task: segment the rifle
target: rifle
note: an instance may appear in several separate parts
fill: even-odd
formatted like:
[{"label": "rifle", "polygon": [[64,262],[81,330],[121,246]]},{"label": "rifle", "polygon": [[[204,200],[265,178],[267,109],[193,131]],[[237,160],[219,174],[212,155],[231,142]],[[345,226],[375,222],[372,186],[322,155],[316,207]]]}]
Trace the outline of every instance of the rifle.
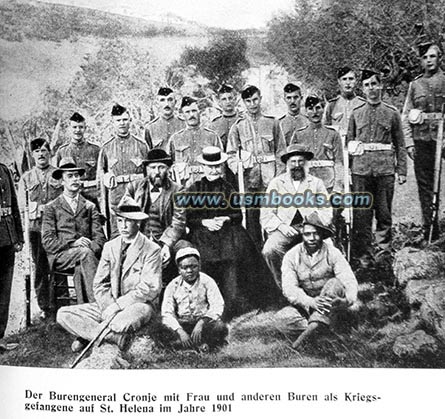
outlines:
[{"label": "rifle", "polygon": [[31,250],[30,231],[29,203],[29,193],[27,188],[25,186],[25,202],[24,221],[25,239],[25,243],[27,259],[27,270],[25,274],[25,313],[26,325],[28,328],[31,324],[31,281],[33,278],[33,266]]},{"label": "rifle", "polygon": [[433,209],[430,229],[429,232],[428,243],[430,244],[432,241],[433,232],[435,221],[437,220],[439,212],[440,196],[440,180],[441,176],[443,136],[444,130],[445,104],[442,104],[441,117],[438,123],[438,130],[436,144],[434,171],[433,195],[432,204],[432,209]]},{"label": "rifle", "polygon": [[244,200],[245,196],[244,174],[244,170],[242,158],[242,146],[240,141],[239,145],[238,154],[238,180],[239,190],[240,196],[242,200],[241,208],[242,218],[242,224],[245,229],[246,227],[246,208]]},{"label": "rifle", "polygon": [[[350,261],[351,253],[351,235],[353,216],[352,209],[349,205],[348,207],[344,209],[345,226],[346,256],[347,260]],[[344,195],[350,193],[349,170],[349,155],[346,143],[346,135],[341,135],[343,151],[344,177]]]}]

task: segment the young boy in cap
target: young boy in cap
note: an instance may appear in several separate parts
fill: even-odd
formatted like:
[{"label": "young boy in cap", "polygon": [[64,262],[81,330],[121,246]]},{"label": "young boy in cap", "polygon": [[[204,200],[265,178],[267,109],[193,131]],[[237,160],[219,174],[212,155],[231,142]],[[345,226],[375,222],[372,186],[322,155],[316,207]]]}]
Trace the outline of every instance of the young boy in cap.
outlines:
[{"label": "young boy in cap", "polygon": [[95,302],[74,306],[62,307],[57,313],[57,322],[69,332],[77,337],[72,346],[72,351],[80,351],[87,343],[95,338],[103,327],[103,323],[112,320],[108,327],[109,331],[105,339],[118,345],[121,350],[126,350],[131,342],[132,334],[150,321],[157,305],[161,287],[161,252],[159,246],[140,233],[140,223],[148,218],[133,199],[127,199],[121,203],[115,211],[119,233],[118,237],[106,243],[94,280],[94,294]]},{"label": "young boy in cap", "polygon": [[223,344],[228,332],[227,326],[220,319],[224,309],[224,303],[223,298],[214,280],[200,270],[200,254],[197,249],[189,247],[178,250],[175,258],[180,275],[170,282],[165,291],[161,311],[163,325],[169,329],[177,339],[177,343],[184,348],[196,347],[204,352],[213,347]]}]

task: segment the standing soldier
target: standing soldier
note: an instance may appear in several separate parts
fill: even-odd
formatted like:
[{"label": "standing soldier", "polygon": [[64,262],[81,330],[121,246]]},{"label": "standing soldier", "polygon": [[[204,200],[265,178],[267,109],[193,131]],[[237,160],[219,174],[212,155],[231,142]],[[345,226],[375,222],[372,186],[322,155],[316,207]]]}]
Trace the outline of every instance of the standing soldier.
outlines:
[{"label": "standing soldier", "polygon": [[314,159],[309,162],[310,173],[315,176],[323,180],[328,193],[334,192],[342,192],[343,188],[343,150],[340,136],[335,129],[322,125],[323,105],[321,99],[315,96],[307,96],[305,103],[306,112],[309,120],[307,126],[296,130],[291,139],[291,143],[298,143],[306,145],[310,151],[314,154]]},{"label": "standing soldier", "polygon": [[365,100],[361,97],[356,95],[355,90],[357,82],[355,73],[350,67],[346,66],[339,69],[337,73],[337,77],[340,95],[329,101],[325,109],[323,120],[323,124],[327,125],[331,125],[338,129],[340,135],[344,138],[347,133],[349,121],[350,118],[354,109],[364,104]]},{"label": "standing soldier", "polygon": [[[0,267],[0,339],[3,339],[8,320],[10,299],[14,269],[15,253],[21,251],[24,241],[22,227],[16,193],[12,175],[6,165],[0,163],[0,256],[1,260]],[[0,352],[9,349],[8,345],[0,343]]]},{"label": "standing soldier", "polygon": [[445,103],[445,76],[440,67],[442,52],[438,46],[431,43],[419,45],[419,53],[424,73],[410,84],[403,111],[402,121],[408,154],[414,161],[415,176],[417,180],[423,219],[425,240],[428,239],[430,230],[432,227],[432,240],[437,239],[439,234],[438,220],[432,220],[432,211],[434,168],[438,127],[438,118],[441,118],[442,107]]},{"label": "standing soldier", "polygon": [[[147,160],[148,152],[148,147],[145,142],[137,138],[130,133],[131,118],[129,113],[126,108],[116,103],[113,107],[111,112],[115,134],[103,145],[99,156],[98,167],[98,175],[105,189],[102,188],[103,195],[101,196],[103,211],[110,219],[110,238],[117,237],[118,233],[115,216],[110,213],[109,208],[117,207],[126,189],[126,185],[130,182],[144,177],[144,161]],[[107,202],[106,192],[108,192],[108,202]]]},{"label": "standing soldier", "polygon": [[236,110],[237,100],[235,89],[230,84],[223,84],[218,91],[218,102],[222,112],[221,114],[212,119],[209,128],[215,131],[221,140],[225,151],[226,150],[228,135],[232,126],[237,120],[239,117],[238,111]]},{"label": "standing soldier", "polygon": [[284,86],[284,93],[283,97],[289,111],[279,119],[280,126],[282,130],[287,146],[290,144],[292,136],[296,130],[308,126],[308,119],[304,116],[300,114],[300,109],[302,96],[300,87],[297,84],[289,83]]},{"label": "standing soldier", "polygon": [[396,174],[399,185],[406,183],[407,163],[405,144],[399,112],[393,107],[381,101],[381,92],[382,86],[379,74],[370,70],[364,70],[362,76],[362,87],[367,101],[353,111],[350,121],[347,139],[348,150],[352,158],[352,187],[354,192],[370,192],[373,196],[372,208],[354,210],[353,235],[353,255],[364,269],[374,261],[372,226],[374,213],[377,221],[375,237],[378,253],[376,254],[377,260],[391,251],[392,203]]},{"label": "standing soldier", "polygon": [[180,130],[184,127],[184,121],[180,119],[174,114],[176,103],[176,99],[173,90],[168,87],[161,87],[158,92],[157,97],[157,102],[160,113],[154,120],[150,121],[145,130],[145,140],[149,148],[160,148],[168,152],[168,142],[172,134]]},{"label": "standing soldier", "polygon": [[[229,157],[228,164],[233,173],[238,173],[238,164],[240,157],[244,170],[244,191],[249,192],[259,192],[264,193],[270,181],[284,170],[284,166],[277,158],[285,151],[285,141],[278,121],[274,117],[261,114],[261,91],[255,86],[249,86],[242,91],[241,96],[247,109],[247,114],[236,122],[230,130],[227,148],[227,153]],[[260,208],[248,208],[246,216],[246,225],[249,233],[257,246],[261,249],[263,241],[261,227],[259,222]]]},{"label": "standing soldier", "polygon": [[201,125],[199,109],[197,101],[190,97],[186,96],[182,99],[181,110],[186,123],[186,127],[172,135],[169,144],[169,148],[170,154],[174,162],[172,169],[172,174],[173,178],[177,183],[187,187],[201,179],[203,175],[203,168],[196,158],[202,153],[202,149],[207,146],[211,146],[222,147],[221,141],[216,133],[212,130]]},{"label": "standing soldier", "polygon": [[69,158],[73,159],[76,165],[85,168],[85,174],[82,179],[83,185],[82,195],[89,200],[98,205],[99,192],[96,177],[98,158],[100,150],[99,146],[85,140],[84,136],[86,128],[85,118],[80,114],[76,112],[71,116],[69,127],[71,138],[70,142],[63,145],[58,149],[55,158],[55,163],[58,167],[62,158]]},{"label": "standing soldier", "polygon": [[60,181],[53,179],[52,174],[57,169],[50,164],[50,145],[45,139],[37,138],[30,142],[30,146],[36,166],[24,174],[20,183],[19,196],[22,200],[27,192],[29,221],[29,239],[35,270],[34,284],[38,305],[41,311],[41,316],[43,320],[51,316],[51,310],[49,286],[48,280],[49,270],[47,255],[42,244],[41,228],[42,224],[42,217],[46,205],[58,196],[63,190]]}]

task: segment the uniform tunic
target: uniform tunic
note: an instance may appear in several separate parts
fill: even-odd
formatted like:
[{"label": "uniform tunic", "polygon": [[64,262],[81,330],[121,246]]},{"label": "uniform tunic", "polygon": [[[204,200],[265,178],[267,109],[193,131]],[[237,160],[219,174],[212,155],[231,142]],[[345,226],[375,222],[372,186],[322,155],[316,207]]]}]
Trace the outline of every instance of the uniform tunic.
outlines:
[{"label": "uniform tunic", "polygon": [[389,150],[365,150],[361,156],[352,156],[352,166],[353,192],[370,192],[373,196],[373,204],[371,209],[358,209],[354,211],[353,228],[353,244],[352,249],[354,254],[359,257],[367,253],[372,255],[372,222],[374,210],[377,221],[377,227],[375,235],[376,243],[379,250],[388,250],[391,244],[391,235],[392,217],[391,213],[394,188],[395,173],[406,176],[407,170],[407,157],[400,116],[395,108],[382,102],[376,105],[366,103],[354,110],[350,120],[347,143],[353,140],[362,142],[365,147],[373,147],[390,146]]},{"label": "uniform tunic", "polygon": [[[313,160],[309,161],[310,173],[318,178],[322,179],[328,192],[334,191],[341,192],[343,189],[343,179],[344,175],[343,168],[343,152],[340,135],[332,128],[327,127],[320,124],[315,124],[310,121],[306,127],[296,130],[291,140],[291,143],[298,143],[306,145],[314,155]],[[327,166],[330,162],[333,166]]]},{"label": "uniform tunic", "polygon": [[291,139],[295,131],[305,127],[309,124],[309,120],[304,116],[300,114],[294,115],[288,113],[279,118],[279,123],[283,133],[287,147],[291,143]]},{"label": "uniform tunic", "polygon": [[346,135],[348,130],[349,120],[352,114],[353,110],[365,103],[365,99],[359,96],[354,96],[349,99],[340,95],[335,98],[329,101],[324,113],[323,120],[323,125],[331,125],[335,127],[338,127],[340,135]]},{"label": "uniform tunic", "polygon": [[232,115],[227,115],[221,114],[212,119],[208,127],[214,131],[215,131],[221,140],[223,146],[223,150],[225,150],[227,145],[228,137],[230,130],[233,125],[239,118],[239,114],[237,112]]},{"label": "uniform tunic", "polygon": [[167,119],[162,116],[158,116],[153,120],[149,122],[145,129],[145,140],[149,148],[149,149],[156,148],[160,148],[168,152],[168,142],[170,138],[175,132],[179,131],[184,128],[185,122],[177,117],[173,115],[168,119]]},{"label": "uniform tunic", "polygon": [[[416,157],[414,163],[415,173],[418,185],[419,195],[426,233],[427,234],[432,223],[432,206],[434,174],[434,165],[436,149],[436,144],[438,124],[437,120],[424,118],[423,124],[411,124],[408,119],[408,115],[412,109],[417,109],[425,113],[438,113],[442,111],[442,106],[445,102],[445,75],[440,68],[434,75],[430,76],[424,75],[420,76],[410,83],[403,111],[402,120],[405,138],[406,146],[415,146]],[[438,224],[436,219],[433,229],[433,237],[436,238],[438,234]]]}]

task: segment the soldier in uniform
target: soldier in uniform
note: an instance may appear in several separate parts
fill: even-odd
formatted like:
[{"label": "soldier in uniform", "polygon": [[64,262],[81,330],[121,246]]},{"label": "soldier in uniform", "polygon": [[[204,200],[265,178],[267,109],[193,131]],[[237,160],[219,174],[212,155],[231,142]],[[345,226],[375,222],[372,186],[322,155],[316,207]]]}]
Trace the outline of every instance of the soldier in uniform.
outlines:
[{"label": "soldier in uniform", "polygon": [[225,151],[226,148],[228,136],[230,129],[240,116],[236,109],[237,101],[236,93],[232,85],[224,84],[218,89],[218,102],[222,112],[221,114],[212,119],[209,128],[215,131],[221,140]]},{"label": "soldier in uniform", "polygon": [[173,160],[174,164],[171,169],[173,178],[177,183],[187,187],[201,179],[203,175],[203,170],[201,164],[197,161],[197,157],[202,153],[202,149],[207,146],[211,146],[222,147],[221,141],[217,134],[212,130],[201,125],[199,110],[197,101],[193,98],[186,96],[182,99],[181,107],[181,111],[185,119],[186,127],[172,135],[169,144],[170,154]]},{"label": "soldier in uniform", "polygon": [[[238,120],[231,128],[227,146],[228,164],[233,173],[238,174],[238,165],[240,156],[244,170],[244,187],[246,192],[265,192],[270,181],[284,170],[284,166],[278,158],[285,150],[285,141],[278,121],[272,116],[267,116],[261,113],[261,91],[255,86],[248,86],[243,90],[241,95],[247,110],[247,114]],[[260,208],[248,208],[246,218],[248,231],[258,248],[262,248],[263,240],[259,220]]]},{"label": "soldier in uniform", "polygon": [[[37,138],[31,141],[30,146],[36,166],[24,174],[19,185],[19,196],[21,201],[25,198],[25,194],[28,193],[29,229],[29,239],[31,247],[32,257],[35,267],[35,271],[34,284],[38,305],[41,311],[41,318],[48,318],[51,314],[51,307],[48,278],[49,272],[49,268],[47,256],[42,244],[41,228],[42,224],[42,216],[47,204],[60,195],[63,189],[59,181],[51,177],[56,168],[50,165],[50,145],[45,139]],[[25,202],[21,202],[21,207],[25,206]]]},{"label": "soldier in uniform", "polygon": [[419,46],[419,53],[424,73],[410,83],[402,115],[402,121],[408,154],[414,161],[415,176],[417,180],[423,219],[425,239],[429,238],[429,232],[433,223],[433,229],[432,238],[437,240],[439,232],[437,219],[432,221],[432,207],[434,172],[438,121],[437,114],[441,112],[442,106],[445,102],[445,76],[440,67],[442,53],[439,46],[430,43]]},{"label": "soldier in uniform", "polygon": [[79,166],[85,168],[85,174],[82,179],[83,183],[82,195],[89,200],[98,205],[99,191],[96,179],[97,164],[100,150],[99,146],[90,142],[85,140],[84,136],[86,128],[85,118],[80,114],[76,112],[70,118],[69,130],[71,134],[71,138],[70,142],[63,145],[58,149],[55,158],[55,163],[57,167],[63,158],[71,158]]},{"label": "soldier in uniform", "polygon": [[355,72],[350,67],[346,66],[339,69],[337,73],[337,77],[340,95],[329,101],[324,113],[323,120],[323,125],[330,125],[336,127],[343,138],[346,136],[350,117],[354,109],[364,104],[365,100],[361,97],[356,95],[355,90],[357,82]]},{"label": "soldier in uniform", "polygon": [[321,99],[315,96],[307,96],[305,103],[306,112],[309,119],[307,126],[297,129],[292,136],[291,143],[298,143],[306,145],[310,151],[314,154],[314,159],[309,162],[310,173],[315,176],[323,180],[328,193],[334,192],[341,192],[343,189],[343,152],[340,136],[336,130],[330,127],[327,127],[322,124],[323,106]]},{"label": "soldier in uniform", "polygon": [[168,87],[161,87],[158,92],[157,97],[157,102],[160,113],[154,120],[150,121],[145,130],[145,141],[147,142],[149,149],[158,148],[168,151],[168,142],[172,134],[184,128],[184,121],[180,119],[174,114],[176,103],[176,99],[173,90]]},{"label": "soldier in uniform", "polygon": [[[102,207],[106,210],[106,205],[112,208],[116,208],[126,190],[126,186],[129,182],[144,178],[144,161],[147,160],[148,152],[148,146],[144,141],[134,136],[130,132],[131,117],[126,108],[116,103],[113,107],[111,112],[115,133],[108,141],[103,144],[99,157],[98,166],[98,175],[103,185],[108,191],[108,204],[102,203]],[[118,232],[115,215],[109,214],[110,219],[111,231],[110,238],[117,237]],[[101,196],[101,200],[105,200],[105,196]]]},{"label": "soldier in uniform", "polygon": [[347,137],[348,150],[352,158],[351,170],[352,174],[352,186],[353,192],[369,192],[374,196],[371,209],[355,209],[353,216],[352,249],[353,257],[357,259],[362,267],[367,268],[374,260],[374,253],[372,245],[372,226],[374,213],[377,221],[375,239],[378,252],[376,256],[378,260],[391,252],[392,205],[395,177],[400,185],[406,182],[407,162],[405,144],[399,112],[393,107],[381,101],[381,92],[382,86],[379,74],[371,70],[364,70],[362,76],[363,91],[366,96],[367,101],[353,111],[350,121]]},{"label": "soldier in uniform", "polygon": [[308,119],[300,113],[300,109],[302,96],[300,87],[293,83],[289,83],[284,86],[283,90],[284,92],[283,97],[289,111],[279,119],[280,126],[282,130],[286,142],[286,146],[290,144],[292,136],[296,130],[308,126]]},{"label": "soldier in uniform", "polygon": [[[8,320],[10,299],[14,269],[15,253],[21,251],[24,241],[21,221],[15,188],[11,172],[6,165],[0,163],[0,256],[1,260],[0,267],[0,339],[3,339]],[[5,344],[0,344],[0,352],[12,348]]]}]

